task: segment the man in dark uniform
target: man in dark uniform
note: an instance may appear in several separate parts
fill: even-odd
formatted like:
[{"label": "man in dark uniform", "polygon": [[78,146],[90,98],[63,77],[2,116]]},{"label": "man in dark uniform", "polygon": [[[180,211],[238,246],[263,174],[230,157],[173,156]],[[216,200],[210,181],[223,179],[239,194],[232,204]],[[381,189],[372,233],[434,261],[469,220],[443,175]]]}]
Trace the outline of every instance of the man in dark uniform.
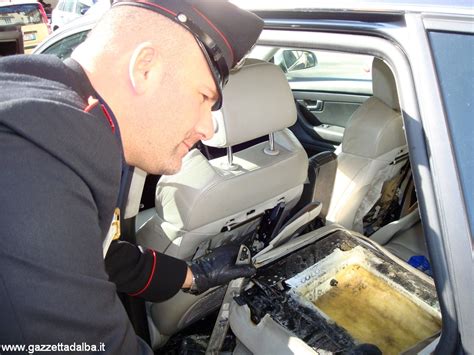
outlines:
[{"label": "man in dark uniform", "polygon": [[136,336],[116,293],[116,289],[154,302],[170,298],[181,288],[201,292],[239,276],[250,276],[254,271],[252,266],[235,266],[236,250],[235,246],[225,246],[188,265],[183,261],[124,242],[114,241],[108,251],[104,266],[103,249],[117,202],[124,163],[157,174],[171,174],[180,170],[182,158],[197,141],[210,138],[214,132],[210,112],[220,107],[223,88],[229,72],[254,44],[262,28],[262,21],[254,15],[239,9],[226,1],[136,0],[117,2],[92,31],[87,39],[65,63],[51,56],[16,56],[0,60],[0,228],[0,344],[87,344],[114,354],[152,353],[146,344]]}]

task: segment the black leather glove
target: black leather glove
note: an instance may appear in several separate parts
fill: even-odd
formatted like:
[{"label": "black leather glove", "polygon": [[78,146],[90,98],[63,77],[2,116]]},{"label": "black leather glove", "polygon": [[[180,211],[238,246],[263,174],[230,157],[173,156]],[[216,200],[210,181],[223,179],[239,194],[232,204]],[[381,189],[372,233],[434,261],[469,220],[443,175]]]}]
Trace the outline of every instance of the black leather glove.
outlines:
[{"label": "black leather glove", "polygon": [[251,264],[236,265],[236,261],[240,247],[239,245],[231,244],[226,244],[215,249],[211,252],[193,261],[188,264],[194,277],[194,286],[188,291],[197,294],[203,293],[210,288],[227,283],[233,279],[241,277],[248,277],[253,276],[256,272],[255,267]]}]

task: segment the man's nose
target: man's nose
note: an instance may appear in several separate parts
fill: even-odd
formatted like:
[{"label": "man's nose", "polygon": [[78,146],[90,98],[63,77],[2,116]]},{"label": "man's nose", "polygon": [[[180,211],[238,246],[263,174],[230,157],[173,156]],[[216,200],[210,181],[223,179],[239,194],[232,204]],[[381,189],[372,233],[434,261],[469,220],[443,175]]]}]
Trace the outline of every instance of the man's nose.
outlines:
[{"label": "man's nose", "polygon": [[207,140],[211,139],[214,134],[215,130],[215,124],[210,111],[202,115],[195,128],[195,131],[202,136],[201,140]]}]

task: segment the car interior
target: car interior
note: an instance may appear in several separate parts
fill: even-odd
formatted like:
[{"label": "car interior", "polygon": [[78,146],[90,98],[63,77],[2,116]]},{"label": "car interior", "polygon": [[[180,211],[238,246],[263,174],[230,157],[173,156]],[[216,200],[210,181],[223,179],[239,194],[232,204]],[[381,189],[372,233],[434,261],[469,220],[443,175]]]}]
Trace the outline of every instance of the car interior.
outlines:
[{"label": "car interior", "polygon": [[[297,327],[287,325],[292,313],[307,302],[297,295],[300,305],[281,298],[279,292],[295,294],[302,285],[293,279],[315,266],[324,271],[328,261],[348,245],[362,255],[357,263],[369,269],[375,265],[385,265],[383,271],[373,271],[397,289],[404,289],[403,294],[423,309],[421,319],[429,318],[421,334],[400,343],[390,338],[374,344],[385,352],[395,349],[401,351],[424,344],[440,331],[440,313],[433,282],[430,276],[429,259],[418,209],[395,79],[388,65],[382,59],[374,58],[371,69],[373,94],[353,112],[346,125],[341,144],[333,151],[323,151],[310,156],[297,137],[298,125],[308,109],[297,100],[281,67],[261,60],[248,59],[242,68],[233,73],[224,91],[224,106],[214,117],[217,129],[214,137],[191,151],[184,159],[182,169],[177,175],[159,177],[154,196],[156,206],[147,209],[140,205],[139,197],[144,189],[146,173],[134,169],[126,215],[136,217],[136,239],[138,244],[187,260],[196,258],[222,244],[231,243],[247,244],[258,269],[257,277],[250,281],[240,299],[243,307],[234,306],[230,319],[232,339],[230,350],[236,353],[314,353],[315,349],[337,352],[382,337],[396,329],[407,327],[402,321],[388,326],[382,335],[373,330],[372,337],[359,336],[357,330],[346,332],[349,327],[339,318],[337,323],[344,326],[331,329],[333,322],[322,324],[318,317],[305,326],[302,319]],[[197,347],[209,341],[209,334],[188,334],[193,325],[207,318],[212,323],[224,297],[225,287],[219,287],[198,296],[183,292],[162,303],[146,303],[146,312],[153,348],[169,349],[191,341]],[[329,267],[331,276],[318,283],[337,283],[334,270],[347,269],[350,263],[338,261],[342,267]],[[322,329],[316,339],[305,339],[304,328]],[[410,308],[394,311],[403,314],[418,314]],[[330,316],[317,307],[317,313],[327,320]],[[372,301],[376,303],[402,303],[397,300]],[[276,311],[272,308],[275,302],[285,304]],[[410,286],[400,285],[401,279],[410,280]],[[288,272],[290,262],[300,266]],[[278,271],[285,264],[285,276]],[[368,324],[381,321],[370,318]],[[382,318],[391,317],[384,311]],[[327,250],[322,254],[314,249]]]}]

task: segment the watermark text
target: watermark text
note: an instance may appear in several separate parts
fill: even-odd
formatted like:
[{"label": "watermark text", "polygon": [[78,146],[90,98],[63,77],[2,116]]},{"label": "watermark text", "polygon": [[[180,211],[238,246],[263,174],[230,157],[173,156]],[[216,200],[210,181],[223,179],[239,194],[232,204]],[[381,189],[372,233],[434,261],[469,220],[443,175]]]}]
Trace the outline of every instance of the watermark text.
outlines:
[{"label": "watermark text", "polygon": [[0,344],[0,355],[11,353],[16,353],[18,352],[31,354],[43,352],[105,352],[105,344],[101,342],[98,344],[89,344],[85,342],[78,343],[66,344],[61,342],[56,344],[31,344],[27,345],[23,344]]}]

